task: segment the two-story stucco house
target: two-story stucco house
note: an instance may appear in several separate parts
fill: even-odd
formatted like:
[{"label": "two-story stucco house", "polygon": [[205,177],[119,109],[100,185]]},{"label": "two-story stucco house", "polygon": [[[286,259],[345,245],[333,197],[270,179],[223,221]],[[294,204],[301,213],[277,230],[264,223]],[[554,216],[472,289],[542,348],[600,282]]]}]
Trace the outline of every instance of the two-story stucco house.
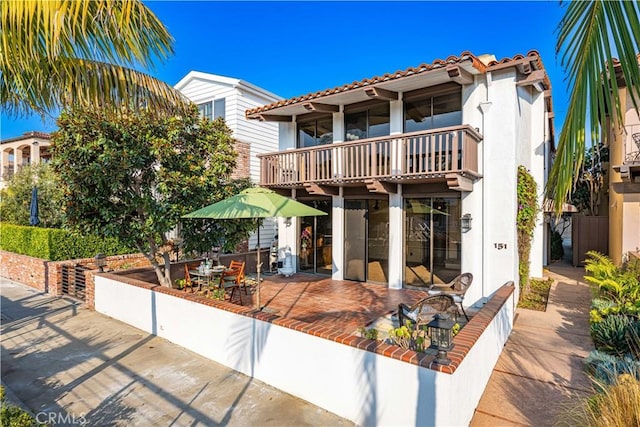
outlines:
[{"label": "two-story stucco house", "polygon": [[[199,107],[202,116],[211,119],[222,117],[231,130],[236,142],[235,148],[238,153],[238,159],[233,178],[250,177],[255,184],[259,181],[260,173],[260,164],[257,155],[278,150],[278,123],[263,123],[245,118],[244,112],[249,109],[281,100],[282,98],[266,90],[239,79],[195,71],[191,71],[174,86]],[[260,234],[260,246],[268,247],[274,238],[276,229],[273,221],[268,220],[263,223]],[[248,247],[252,249],[257,245],[257,236],[251,236]]]},{"label": "two-story stucco house", "polygon": [[0,188],[6,187],[8,181],[24,166],[37,164],[41,162],[48,162],[51,160],[50,141],[50,135],[47,133],[32,131],[17,137],[5,139],[1,141],[0,162],[2,168],[0,176]]},{"label": "two-story stucco house", "polygon": [[609,238],[609,257],[620,266],[628,252],[640,252],[640,118],[631,98],[630,92],[621,76],[621,65],[616,62],[615,69],[618,80],[620,100],[623,113],[623,122],[616,127],[610,121],[605,129],[605,140],[609,146],[609,190],[608,194]]},{"label": "two-story stucco house", "polygon": [[[534,51],[497,61],[493,56],[465,53],[442,60],[249,109],[245,116],[260,122],[279,124],[279,151],[261,154],[260,184],[326,211],[328,216],[280,220],[279,246],[290,246],[296,256],[297,270],[331,275],[333,279],[377,282],[394,289],[449,281],[462,272],[471,272],[475,278],[465,300],[479,303],[507,281],[518,281],[518,259],[516,221],[518,207],[516,190],[518,165],[526,166],[538,183],[540,203],[546,178],[550,151],[553,146],[553,118],[550,83],[539,54]],[[531,275],[541,277],[546,236],[540,215],[531,253]]]}]

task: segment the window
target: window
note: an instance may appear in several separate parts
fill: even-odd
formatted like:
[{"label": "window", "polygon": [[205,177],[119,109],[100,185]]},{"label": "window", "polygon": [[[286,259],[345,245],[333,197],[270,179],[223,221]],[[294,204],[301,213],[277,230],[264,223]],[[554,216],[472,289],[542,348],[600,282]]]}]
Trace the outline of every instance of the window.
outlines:
[{"label": "window", "polygon": [[214,119],[219,118],[225,119],[225,109],[226,107],[225,102],[225,98],[219,98],[221,99],[216,99],[214,102]]},{"label": "window", "polygon": [[404,103],[405,128],[405,132],[409,132],[434,129],[460,125],[462,124],[461,95],[459,92],[451,93],[434,96],[428,96],[415,100],[409,101]]},{"label": "window", "polygon": [[221,98],[213,101],[213,102],[209,101],[198,105],[201,117],[206,118],[212,120],[216,119],[220,117],[225,119],[225,110],[226,106],[225,102],[225,98]]},{"label": "window", "polygon": [[345,141],[349,141],[389,135],[390,131],[390,108],[388,103],[384,103],[367,109],[345,114]]},{"label": "window", "polygon": [[207,103],[198,104],[198,108],[200,112],[201,117],[204,118],[211,120],[213,119],[213,107],[212,102],[205,102]]},{"label": "window", "polygon": [[329,144],[333,142],[333,119],[331,115],[330,117],[298,123],[298,148],[310,147],[320,145]]}]

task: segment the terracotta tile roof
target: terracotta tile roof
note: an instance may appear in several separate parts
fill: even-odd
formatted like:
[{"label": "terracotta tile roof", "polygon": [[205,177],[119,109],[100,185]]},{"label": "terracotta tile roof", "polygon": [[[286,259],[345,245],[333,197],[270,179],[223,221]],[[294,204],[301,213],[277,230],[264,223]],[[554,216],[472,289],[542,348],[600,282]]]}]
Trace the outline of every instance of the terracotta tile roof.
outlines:
[{"label": "terracotta tile roof", "polygon": [[27,132],[20,136],[5,139],[1,141],[2,144],[33,138],[50,139],[50,135],[51,134],[42,132],[36,131],[30,131],[32,132]]},{"label": "terracotta tile roof", "polygon": [[[537,51],[533,50],[524,55],[518,54],[511,58],[505,58],[498,61],[492,61],[486,64],[478,57],[471,53],[466,51],[457,56],[453,55],[444,59],[436,59],[430,64],[423,63],[416,67],[410,67],[405,70],[399,70],[393,73],[387,73],[381,76],[377,76],[354,82],[333,88],[315,92],[279,101],[263,106],[247,110],[244,114],[248,117],[278,108],[297,104],[326,96],[345,92],[385,82],[444,68],[451,65],[460,64],[464,62],[470,62],[473,68],[482,73],[493,70],[516,65],[523,62],[532,62],[536,64],[536,69],[544,69],[544,68]],[[549,83],[547,77],[546,82]]]}]

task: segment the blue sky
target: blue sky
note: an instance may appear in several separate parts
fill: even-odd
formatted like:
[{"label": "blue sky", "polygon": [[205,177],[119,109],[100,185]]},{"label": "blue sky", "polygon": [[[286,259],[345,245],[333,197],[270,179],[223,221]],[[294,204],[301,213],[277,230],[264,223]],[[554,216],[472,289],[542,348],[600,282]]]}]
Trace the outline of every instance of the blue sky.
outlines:
[{"label": "blue sky", "polygon": [[[469,51],[476,55],[491,53],[499,59],[538,50],[551,80],[556,128],[558,133],[564,119],[568,99],[565,75],[555,54],[556,30],[564,11],[557,1],[488,1],[334,2],[279,2],[145,1],[147,5],[168,28],[175,40],[175,55],[149,73],[173,85],[192,70],[242,79],[286,98],[337,86],[413,66]],[[1,139],[17,136],[32,130],[49,132],[56,129],[54,119],[43,122],[39,117],[14,119],[1,114]]]}]

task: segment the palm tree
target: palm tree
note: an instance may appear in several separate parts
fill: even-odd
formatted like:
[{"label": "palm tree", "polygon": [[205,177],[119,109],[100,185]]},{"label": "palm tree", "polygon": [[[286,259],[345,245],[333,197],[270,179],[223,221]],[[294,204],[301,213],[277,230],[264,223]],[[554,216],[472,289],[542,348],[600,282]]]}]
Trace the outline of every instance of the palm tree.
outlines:
[{"label": "palm tree", "polygon": [[[609,0],[571,1],[566,6],[566,12],[558,28],[557,54],[562,54],[561,60],[562,66],[567,68],[570,98],[567,114],[557,145],[556,158],[550,174],[546,190],[547,196],[554,201],[557,214],[569,195],[583,165],[588,131],[594,145],[600,140],[599,133],[609,118],[615,124],[622,123],[622,114],[618,89],[620,85],[617,78],[621,78],[628,89],[636,109],[640,104],[640,71],[638,67],[638,56],[640,40],[639,1]],[[618,61],[623,74],[617,77],[613,67]]]},{"label": "palm tree", "polygon": [[23,116],[31,113],[50,114],[62,108],[74,105],[91,105],[103,108],[125,103],[131,106],[147,106],[160,111],[184,105],[184,97],[170,86],[135,68],[151,69],[157,60],[164,60],[173,54],[172,46],[173,40],[165,27],[151,11],[138,0],[99,1],[85,0],[2,0],[0,7],[0,100],[5,111],[12,116]]}]

